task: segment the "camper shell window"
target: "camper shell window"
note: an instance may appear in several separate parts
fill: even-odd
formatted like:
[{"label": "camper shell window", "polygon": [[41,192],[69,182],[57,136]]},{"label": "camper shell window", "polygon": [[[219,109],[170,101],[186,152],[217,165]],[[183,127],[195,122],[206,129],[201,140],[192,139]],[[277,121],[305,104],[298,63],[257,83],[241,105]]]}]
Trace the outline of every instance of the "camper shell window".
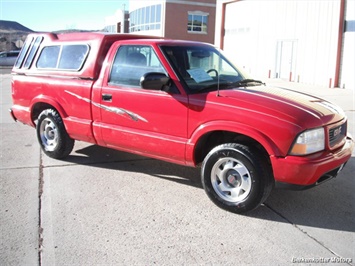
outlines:
[{"label": "camper shell window", "polygon": [[48,46],[43,48],[37,62],[37,68],[42,69],[70,70],[75,71],[79,71],[82,67],[88,55],[89,51],[89,46],[85,44],[76,44],[74,45],[66,45]]}]

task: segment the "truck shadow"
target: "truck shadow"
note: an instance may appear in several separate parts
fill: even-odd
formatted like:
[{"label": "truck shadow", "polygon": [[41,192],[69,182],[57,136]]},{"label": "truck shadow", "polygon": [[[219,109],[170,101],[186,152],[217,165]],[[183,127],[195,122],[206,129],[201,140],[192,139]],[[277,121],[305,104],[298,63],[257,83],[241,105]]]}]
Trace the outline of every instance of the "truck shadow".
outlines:
[{"label": "truck shadow", "polygon": [[[353,174],[355,171],[355,157],[351,157],[346,166],[343,170],[337,177],[309,190],[299,191],[295,191],[280,189],[274,189],[264,205],[264,208],[268,208],[275,212],[285,220],[293,224],[335,230],[355,232],[355,196],[354,192],[355,184]],[[261,207],[248,215],[252,217],[264,219]]]},{"label": "truck shadow", "polygon": [[[317,187],[303,191],[294,191],[279,189],[274,189],[265,203],[257,209],[244,215],[251,218],[295,224],[296,225],[344,231],[355,232],[355,218],[354,205],[355,199],[353,174],[355,170],[355,157],[352,157],[345,168],[336,179],[331,180]],[[200,168],[185,167],[149,158],[92,145],[77,150],[66,159],[67,162],[134,173],[138,172],[180,184],[196,187],[202,189],[200,178]]]},{"label": "truck shadow", "polygon": [[86,165],[108,169],[117,170],[135,173],[142,173],[178,183],[203,189],[200,180],[200,169],[191,167],[187,167],[166,162],[142,156],[119,151],[95,145],[91,145],[77,150],[66,158],[65,161],[72,163]]}]

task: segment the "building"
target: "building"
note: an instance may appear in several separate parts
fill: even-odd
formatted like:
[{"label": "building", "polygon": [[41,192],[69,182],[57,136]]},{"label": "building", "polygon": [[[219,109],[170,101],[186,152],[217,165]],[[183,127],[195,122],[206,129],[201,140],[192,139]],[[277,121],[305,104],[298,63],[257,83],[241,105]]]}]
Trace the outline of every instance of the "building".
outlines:
[{"label": "building", "polygon": [[355,36],[355,0],[311,0],[307,1],[301,0],[284,1],[272,0],[265,1],[261,0],[247,0],[241,1],[217,0],[216,13],[216,27],[215,44],[223,49],[236,64],[242,67],[254,77],[263,78],[268,77],[285,79],[291,81],[322,85],[331,87],[354,88]]},{"label": "building", "polygon": [[175,39],[190,40],[214,43],[215,31],[216,0],[195,0],[191,1],[181,0],[163,0],[141,1],[133,0],[129,2],[130,18],[129,32],[131,33],[149,35]]},{"label": "building", "polygon": [[120,9],[116,11],[114,15],[105,18],[105,26],[104,30],[105,32],[116,33],[128,33],[129,25],[129,13],[123,9],[121,11]]}]

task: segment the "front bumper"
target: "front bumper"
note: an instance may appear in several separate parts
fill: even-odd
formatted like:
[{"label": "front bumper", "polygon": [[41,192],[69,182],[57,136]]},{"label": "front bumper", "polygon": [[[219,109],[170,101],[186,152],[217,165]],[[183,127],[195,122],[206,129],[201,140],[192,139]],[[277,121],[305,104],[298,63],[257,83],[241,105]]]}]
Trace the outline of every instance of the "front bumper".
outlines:
[{"label": "front bumper", "polygon": [[354,147],[354,141],[351,136],[347,136],[345,144],[340,148],[332,152],[327,151],[303,157],[293,156],[288,156],[283,158],[275,157],[271,157],[271,161],[275,180],[278,187],[287,187],[299,189],[312,187],[337,176],[337,175],[342,169],[346,163],[351,157]]}]

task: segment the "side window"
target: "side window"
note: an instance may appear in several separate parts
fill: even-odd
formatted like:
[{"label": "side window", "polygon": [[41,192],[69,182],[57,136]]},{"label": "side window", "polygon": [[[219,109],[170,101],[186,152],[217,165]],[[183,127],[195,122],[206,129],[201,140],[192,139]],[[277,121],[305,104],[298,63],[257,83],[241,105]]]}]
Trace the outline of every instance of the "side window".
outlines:
[{"label": "side window", "polygon": [[109,79],[109,85],[121,85],[140,86],[140,78],[145,74],[151,72],[157,72],[167,74],[152,47],[148,46],[132,46],[128,45],[119,47],[114,60],[111,71]]},{"label": "side window", "polygon": [[18,57],[19,53],[17,52],[10,52],[8,56],[13,57]]},{"label": "side window", "polygon": [[44,47],[37,62],[37,68],[44,69],[53,69],[70,70],[79,71],[82,67],[88,54],[89,50],[89,45],[65,45],[59,46],[50,46]]},{"label": "side window", "polygon": [[36,38],[31,48],[30,49],[29,53],[26,59],[25,60],[24,64],[24,68],[28,68],[27,69],[31,67],[33,60],[39,48],[41,41],[42,43],[43,37],[41,37],[41,36]]},{"label": "side window", "polygon": [[60,46],[47,46],[49,47],[44,47],[39,58],[37,62],[37,68],[50,68],[54,69],[56,68],[60,50]]},{"label": "side window", "polygon": [[28,37],[26,40],[24,45],[19,55],[15,64],[16,69],[17,68],[20,68],[22,64],[25,57],[26,56],[29,49],[34,40],[34,38],[32,37]]},{"label": "side window", "polygon": [[89,47],[86,45],[65,45],[62,47],[62,51],[58,67],[59,69],[74,70],[80,70],[88,53]]}]

